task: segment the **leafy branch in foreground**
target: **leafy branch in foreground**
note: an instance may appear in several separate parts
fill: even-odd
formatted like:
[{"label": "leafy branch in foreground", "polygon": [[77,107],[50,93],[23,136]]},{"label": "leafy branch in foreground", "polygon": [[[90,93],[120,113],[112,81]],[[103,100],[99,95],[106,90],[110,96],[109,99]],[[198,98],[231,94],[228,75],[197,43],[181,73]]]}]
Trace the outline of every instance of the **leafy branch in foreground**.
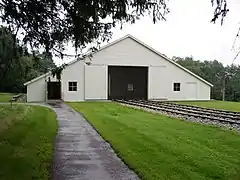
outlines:
[{"label": "leafy branch in foreground", "polygon": [[19,65],[19,61],[21,57],[25,55],[27,52],[27,51],[26,47],[21,45],[19,41],[9,28],[2,26],[0,26],[0,85],[3,80],[4,77],[7,72],[11,67],[13,63],[15,63]]},{"label": "leafy branch in foreground", "polygon": [[211,0],[212,6],[215,6],[214,15],[211,21],[212,22],[214,22],[215,23],[220,16],[221,18],[221,24],[223,24],[223,21],[229,11],[229,9],[227,7],[227,0]]},{"label": "leafy branch in foreground", "polygon": [[[42,1],[36,0],[2,0],[0,4],[1,13],[0,18],[9,25],[14,32],[21,32],[23,37],[23,42],[31,45],[32,48],[37,48],[44,47],[47,53],[50,52],[63,57],[63,53],[66,43],[71,42],[73,43],[76,51],[81,50],[91,43],[96,42],[107,41],[111,39],[112,33],[111,29],[118,24],[130,23],[134,23],[143,16],[150,15],[154,23],[160,20],[166,20],[165,16],[169,11],[166,0],[120,0],[116,1],[110,0],[89,0],[85,1],[73,0],[46,0]],[[227,4],[226,0],[211,0],[213,6],[215,6],[214,16],[211,22],[215,22],[220,16],[225,17],[227,12]]]},{"label": "leafy branch in foreground", "polygon": [[23,43],[29,43],[34,48],[44,47],[47,52],[51,51],[62,57],[63,55],[64,45],[69,42],[73,43],[76,50],[85,48],[90,43],[97,41],[108,41],[111,37],[112,34],[111,29],[119,23],[126,23],[128,22],[133,23],[142,16],[148,14],[152,16],[154,23],[158,20],[163,19],[165,15],[168,11],[165,0],[140,1],[134,0],[129,1],[125,0],[114,1],[110,0],[90,0],[86,1],[68,0],[47,0],[43,1],[33,0],[5,0],[0,3],[0,7],[2,11],[1,18],[3,21],[10,25],[11,29],[15,30],[19,28],[21,29],[23,36]]},{"label": "leafy branch in foreground", "polygon": [[[70,42],[74,45],[76,57],[81,56],[83,50],[90,44],[94,44],[93,46],[98,47],[101,42],[108,41],[112,38],[112,28],[125,23],[134,23],[142,17],[147,15],[151,17],[154,24],[155,22],[162,20],[166,20],[165,16],[169,13],[166,0],[119,0],[115,1],[111,0],[88,0],[84,1],[76,0],[46,0],[42,1],[36,0],[2,0],[0,3],[0,19],[9,25],[9,29],[15,34],[15,38],[20,33],[19,37],[24,44],[30,46],[32,51],[35,51],[44,48],[45,52],[62,58],[68,55],[63,53],[67,44]],[[220,16],[222,22],[228,11],[226,0],[211,0],[212,4],[215,8],[214,15],[212,22],[215,22]]]}]

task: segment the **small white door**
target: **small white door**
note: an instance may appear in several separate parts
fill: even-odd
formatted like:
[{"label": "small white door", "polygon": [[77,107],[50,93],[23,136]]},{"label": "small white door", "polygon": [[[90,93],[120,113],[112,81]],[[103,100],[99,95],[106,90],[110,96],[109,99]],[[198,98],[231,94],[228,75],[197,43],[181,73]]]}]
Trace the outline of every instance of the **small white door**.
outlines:
[{"label": "small white door", "polygon": [[196,100],[197,98],[197,83],[195,82],[188,82],[185,84],[185,88],[184,88],[186,92],[186,95],[185,96],[187,100]]}]

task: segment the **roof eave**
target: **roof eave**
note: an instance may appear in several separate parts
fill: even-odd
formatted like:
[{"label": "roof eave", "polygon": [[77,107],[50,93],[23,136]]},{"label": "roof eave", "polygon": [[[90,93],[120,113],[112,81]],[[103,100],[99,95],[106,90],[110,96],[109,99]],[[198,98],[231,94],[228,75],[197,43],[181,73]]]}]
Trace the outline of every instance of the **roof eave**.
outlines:
[{"label": "roof eave", "polygon": [[[97,52],[93,53],[94,54],[115,44],[122,41],[123,40],[129,38],[133,39],[133,40],[142,45],[146,48],[155,53],[166,60],[182,69],[183,70],[196,78],[200,80],[206,84],[212,87],[213,87],[213,84],[212,84],[189,70],[179,64],[175,62],[169,58],[163,55],[159,52],[149,46],[143,42],[133,36],[129,34],[127,34],[127,35],[108,44],[99,49]],[[32,80],[25,83],[24,82],[24,86],[28,85],[44,77],[49,74],[49,72]],[[71,65],[80,60],[76,59],[71,62],[67,64],[70,65]]]},{"label": "roof eave", "polygon": [[31,80],[24,83],[24,86],[26,86],[41,79],[50,74],[50,72],[49,72],[47,73],[46,73]]},{"label": "roof eave", "polygon": [[161,53],[154,49],[149,46],[143,42],[129,34],[129,36],[128,34],[125,38],[129,37],[130,38],[139,43],[145,47],[153,52],[154,52],[161,57],[177,66],[186,72],[190,74],[196,78],[200,80],[206,84],[212,87],[214,87],[212,86],[214,85],[209,82],[205,80],[199,76],[187,69],[179,64],[175,62],[169,58],[161,54]]}]

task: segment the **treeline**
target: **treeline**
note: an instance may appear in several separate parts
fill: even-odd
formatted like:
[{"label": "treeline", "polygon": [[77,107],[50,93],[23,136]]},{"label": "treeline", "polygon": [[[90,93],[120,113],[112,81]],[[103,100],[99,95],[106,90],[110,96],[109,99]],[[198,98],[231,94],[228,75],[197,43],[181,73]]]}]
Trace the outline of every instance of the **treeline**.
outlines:
[{"label": "treeline", "polygon": [[40,57],[38,61],[35,60],[37,59],[30,56],[25,56],[20,58],[18,62],[11,63],[11,64],[8,68],[7,72],[4,75],[0,84],[0,92],[10,92],[15,93],[26,92],[26,89],[23,84],[28,81],[43,74],[47,72],[47,68],[52,67],[56,66],[55,65],[52,60],[53,59],[45,59],[40,56],[42,55],[36,55]]},{"label": "treeline", "polygon": [[[200,76],[214,85],[211,91],[211,98],[213,99],[220,100],[224,99],[230,101],[240,101],[240,66],[238,65],[233,65],[225,66],[220,62],[216,60],[212,61],[204,61],[194,60],[193,57],[184,57],[186,58],[178,57],[173,57],[173,60],[196,74]],[[225,96],[224,94],[225,91]]]},{"label": "treeline", "polygon": [[0,29],[0,92],[11,92],[13,93],[26,92],[26,89],[23,84],[28,81],[40,75],[45,73],[48,69],[56,67],[53,61],[49,56],[47,56],[43,53],[41,54],[37,52],[29,53],[28,52],[25,46],[24,46],[19,43],[14,35],[8,28],[1,26]]}]

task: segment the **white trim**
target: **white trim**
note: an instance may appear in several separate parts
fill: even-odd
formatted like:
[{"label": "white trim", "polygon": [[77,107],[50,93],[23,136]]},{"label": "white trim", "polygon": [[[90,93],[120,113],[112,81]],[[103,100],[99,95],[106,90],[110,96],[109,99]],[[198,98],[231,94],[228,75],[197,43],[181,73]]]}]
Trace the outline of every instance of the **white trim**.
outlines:
[{"label": "white trim", "polygon": [[[130,38],[146,48],[155,53],[166,60],[180,68],[191,75],[200,80],[206,84],[212,87],[213,87],[213,84],[212,84],[189,70],[177,63],[172,60],[159,52],[154,49],[138,39],[129,34],[125,36],[110,43],[109,43],[98,50],[97,52],[93,53],[94,54],[107,48],[128,38]],[[33,79],[32,80],[25,83],[24,82],[24,86],[25,86],[34,82],[50,74],[50,72],[49,72],[45,74]],[[74,64],[74,63],[79,61],[79,59],[76,59],[67,64],[67,66]],[[90,53],[86,53],[87,56]]]},{"label": "white trim", "polygon": [[84,84],[83,91],[83,97],[84,95],[83,99],[86,100],[86,88],[85,90],[86,86],[86,81],[85,83],[86,79],[85,81],[86,77],[86,68],[84,65],[83,70],[84,71],[83,78],[83,86]]},{"label": "white trim", "polygon": [[51,72],[47,72],[49,73],[46,73],[31,80],[25,83],[24,82],[24,86],[28,85],[34,82],[43,78],[48,75],[50,75]]}]

